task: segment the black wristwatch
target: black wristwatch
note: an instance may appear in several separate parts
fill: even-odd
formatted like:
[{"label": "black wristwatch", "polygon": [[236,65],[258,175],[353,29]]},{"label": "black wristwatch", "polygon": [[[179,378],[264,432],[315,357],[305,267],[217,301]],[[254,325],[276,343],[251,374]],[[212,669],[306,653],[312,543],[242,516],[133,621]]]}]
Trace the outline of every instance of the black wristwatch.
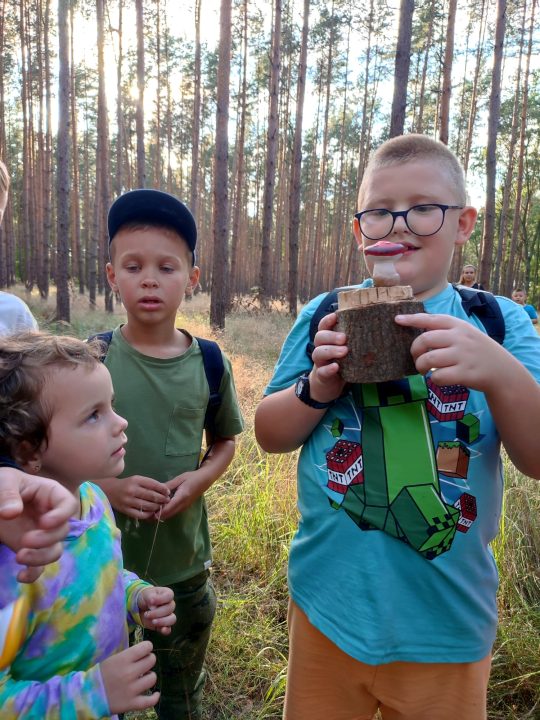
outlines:
[{"label": "black wristwatch", "polygon": [[299,400],[310,407],[317,409],[322,409],[327,408],[334,404],[334,401],[326,402],[319,402],[311,398],[310,391],[309,373],[305,373],[297,379],[295,386],[295,394]]}]

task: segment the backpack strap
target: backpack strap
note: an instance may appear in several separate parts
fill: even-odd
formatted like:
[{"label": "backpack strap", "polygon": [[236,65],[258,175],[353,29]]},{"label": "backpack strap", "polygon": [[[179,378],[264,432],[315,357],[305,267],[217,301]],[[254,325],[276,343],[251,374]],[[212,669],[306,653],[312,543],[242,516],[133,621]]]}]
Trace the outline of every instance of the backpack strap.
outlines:
[{"label": "backpack strap", "polygon": [[324,296],[315,311],[310,321],[309,332],[309,341],[306,347],[306,353],[311,361],[314,348],[314,338],[318,328],[320,320],[328,314],[336,311],[338,307],[338,292],[354,289],[357,286],[346,286],[333,289]]},{"label": "backpack strap", "polygon": [[101,362],[104,362],[112,339],[113,329],[108,331],[104,331],[100,333],[91,336],[87,338],[87,342],[90,342],[94,340],[99,340],[102,344],[102,354],[100,358]]},{"label": "backpack strap", "polygon": [[480,321],[484,327],[488,336],[500,344],[504,344],[505,334],[505,321],[500,307],[494,295],[487,291],[479,290],[453,284],[454,289],[457,291],[461,298],[463,308],[468,316],[475,315]]},{"label": "backpack strap", "polygon": [[224,366],[222,354],[219,346],[216,342],[202,338],[196,337],[198,343],[202,354],[204,369],[209,388],[209,398],[205,416],[204,426],[211,436],[215,436],[215,419],[222,400],[220,392],[220,386],[224,371]]}]

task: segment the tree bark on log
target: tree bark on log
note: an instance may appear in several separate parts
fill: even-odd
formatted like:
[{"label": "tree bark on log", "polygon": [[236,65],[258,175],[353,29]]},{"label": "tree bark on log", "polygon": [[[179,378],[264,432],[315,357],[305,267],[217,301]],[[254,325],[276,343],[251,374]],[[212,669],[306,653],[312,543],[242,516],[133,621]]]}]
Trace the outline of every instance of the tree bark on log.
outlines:
[{"label": "tree bark on log", "polygon": [[338,330],[346,334],[349,351],[346,357],[340,361],[341,373],[344,380],[351,383],[363,383],[384,382],[397,379],[417,372],[410,351],[411,343],[422,331],[416,328],[404,327],[396,324],[394,319],[397,314],[406,314],[424,312],[423,303],[413,298],[411,288],[407,286],[393,286],[395,287],[368,288],[338,293]]}]

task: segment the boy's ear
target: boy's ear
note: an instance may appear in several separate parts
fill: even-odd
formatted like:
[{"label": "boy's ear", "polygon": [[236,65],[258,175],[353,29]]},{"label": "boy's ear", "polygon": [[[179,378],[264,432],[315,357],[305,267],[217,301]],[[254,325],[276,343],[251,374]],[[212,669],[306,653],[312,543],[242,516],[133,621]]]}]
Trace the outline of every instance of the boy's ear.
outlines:
[{"label": "boy's ear", "polygon": [[478,214],[476,208],[467,205],[460,213],[458,223],[458,230],[455,245],[460,246],[465,245],[469,239],[474,229]]},{"label": "boy's ear", "polygon": [[200,269],[198,266],[194,265],[191,269],[189,276],[189,281],[193,289],[196,287],[199,281],[200,275]]},{"label": "boy's ear", "polygon": [[118,292],[118,287],[116,283],[116,278],[114,268],[111,262],[106,263],[106,269],[107,279],[111,288],[112,292]]},{"label": "boy's ear", "polygon": [[353,233],[359,250],[363,250],[363,241],[358,219],[355,216],[353,219]]},{"label": "boy's ear", "polygon": [[32,444],[25,440],[21,442],[14,454],[14,459],[26,473],[38,475],[41,470],[42,460],[40,449],[36,449]]}]

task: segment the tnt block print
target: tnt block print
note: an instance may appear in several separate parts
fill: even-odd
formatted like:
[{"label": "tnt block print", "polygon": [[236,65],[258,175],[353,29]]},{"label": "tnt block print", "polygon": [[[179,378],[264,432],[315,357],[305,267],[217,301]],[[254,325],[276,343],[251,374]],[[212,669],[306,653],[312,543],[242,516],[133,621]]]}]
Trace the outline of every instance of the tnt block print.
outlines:
[{"label": "tnt block print", "polygon": [[456,434],[458,439],[468,444],[475,442],[479,438],[480,432],[480,423],[479,418],[470,413],[466,415],[461,419],[456,421]]},{"label": "tnt block print", "polygon": [[461,385],[444,386],[439,387],[428,378],[426,382],[429,394],[427,406],[430,413],[438,420],[442,422],[458,420],[464,417],[465,413],[465,409],[470,392],[467,388]]},{"label": "tnt block print", "polygon": [[439,442],[437,450],[437,467],[440,472],[448,476],[465,479],[467,476],[469,464],[470,452],[460,441],[453,441],[451,442]]},{"label": "tnt block print", "polygon": [[328,471],[328,481],[327,486],[331,489],[342,494],[345,494],[349,486],[363,483],[364,479],[363,474],[363,467],[362,448],[360,444],[355,442],[343,440],[339,440],[330,451],[326,454],[326,458]]},{"label": "tnt block print", "polygon": [[460,516],[458,521],[457,530],[463,533],[466,533],[473,523],[477,516],[477,506],[475,497],[467,493],[463,493],[453,505],[460,511]]}]

